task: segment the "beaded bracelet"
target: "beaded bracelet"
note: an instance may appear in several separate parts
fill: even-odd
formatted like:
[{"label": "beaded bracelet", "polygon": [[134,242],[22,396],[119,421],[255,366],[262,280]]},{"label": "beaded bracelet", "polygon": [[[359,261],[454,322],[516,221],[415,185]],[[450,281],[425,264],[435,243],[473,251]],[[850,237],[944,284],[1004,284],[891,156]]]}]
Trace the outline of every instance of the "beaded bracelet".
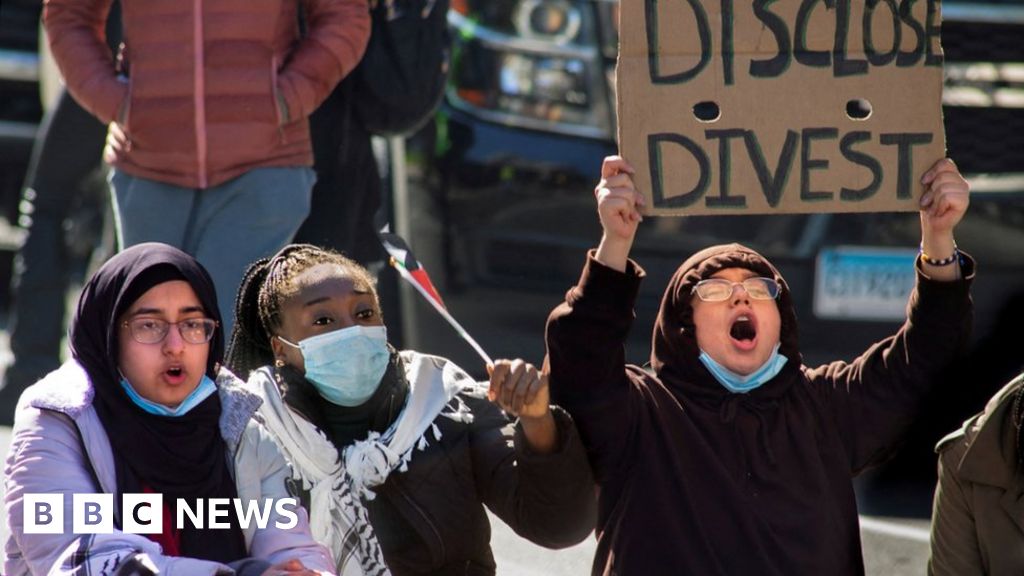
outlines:
[{"label": "beaded bracelet", "polygon": [[933,266],[940,267],[951,265],[959,260],[960,254],[955,242],[952,255],[943,259],[934,259],[924,252],[923,243],[921,244],[919,254],[923,263]]}]

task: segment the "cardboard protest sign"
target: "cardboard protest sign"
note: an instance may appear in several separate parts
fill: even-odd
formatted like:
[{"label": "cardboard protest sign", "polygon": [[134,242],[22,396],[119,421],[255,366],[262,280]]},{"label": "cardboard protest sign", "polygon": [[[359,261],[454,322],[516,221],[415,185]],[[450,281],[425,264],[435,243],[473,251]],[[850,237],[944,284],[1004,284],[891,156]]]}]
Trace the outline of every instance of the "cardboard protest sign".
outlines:
[{"label": "cardboard protest sign", "polygon": [[729,214],[903,211],[916,210],[921,188],[918,178],[946,152],[941,107],[943,57],[940,44],[940,5],[938,0],[622,0],[620,8],[620,48],[617,72],[617,102],[620,153],[636,167],[635,184],[647,196],[648,214]]}]

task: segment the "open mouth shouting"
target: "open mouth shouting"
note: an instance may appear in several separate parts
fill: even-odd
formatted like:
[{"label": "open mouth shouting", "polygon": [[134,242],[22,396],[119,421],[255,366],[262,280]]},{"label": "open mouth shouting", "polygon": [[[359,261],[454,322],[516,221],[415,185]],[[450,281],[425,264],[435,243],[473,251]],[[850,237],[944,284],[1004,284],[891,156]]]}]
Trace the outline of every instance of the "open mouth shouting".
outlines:
[{"label": "open mouth shouting", "polygon": [[174,364],[168,367],[163,373],[163,377],[168,384],[177,385],[184,382],[186,374],[182,366]]},{"label": "open mouth shouting", "polygon": [[756,316],[749,312],[741,312],[735,316],[732,320],[730,331],[730,337],[732,342],[735,347],[741,350],[746,351],[754,350],[757,343],[757,321]]}]

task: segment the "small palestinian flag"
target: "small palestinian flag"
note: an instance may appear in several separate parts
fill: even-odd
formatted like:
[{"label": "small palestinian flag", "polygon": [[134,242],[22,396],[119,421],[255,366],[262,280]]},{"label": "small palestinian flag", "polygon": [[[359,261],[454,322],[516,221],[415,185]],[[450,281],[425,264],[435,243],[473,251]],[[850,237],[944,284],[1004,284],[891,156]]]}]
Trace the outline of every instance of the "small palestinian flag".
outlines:
[{"label": "small palestinian flag", "polygon": [[404,240],[396,234],[381,232],[379,236],[384,247],[394,261],[405,269],[422,289],[426,291],[428,297],[433,299],[444,308],[445,304],[430,279],[426,271],[415,258]]},{"label": "small palestinian flag", "polygon": [[432,283],[426,271],[415,258],[405,241],[399,235],[382,231],[378,234],[384,247],[390,255],[390,265],[396,269],[401,277],[411,284],[456,331],[466,342],[470,344],[486,364],[493,364],[491,358],[448,311],[438,292]]}]

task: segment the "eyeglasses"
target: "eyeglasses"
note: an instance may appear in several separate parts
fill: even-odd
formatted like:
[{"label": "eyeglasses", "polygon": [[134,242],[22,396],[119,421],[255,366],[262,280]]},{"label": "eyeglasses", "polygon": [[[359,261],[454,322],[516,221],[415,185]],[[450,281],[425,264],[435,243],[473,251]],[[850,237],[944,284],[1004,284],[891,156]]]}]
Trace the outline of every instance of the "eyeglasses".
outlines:
[{"label": "eyeglasses", "polygon": [[742,286],[747,294],[752,298],[758,300],[772,300],[778,297],[780,290],[780,285],[773,279],[762,277],[753,277],[740,282],[732,282],[724,279],[714,278],[701,281],[694,286],[692,293],[697,295],[702,300],[708,302],[717,302],[724,301],[730,298],[734,292],[736,286]]},{"label": "eyeglasses", "polygon": [[162,342],[166,337],[172,325],[176,326],[183,340],[191,344],[204,344],[211,340],[218,325],[216,320],[205,318],[192,318],[173,323],[161,319],[151,318],[135,318],[123,322],[122,326],[126,327],[135,341],[142,344],[156,344]]}]

